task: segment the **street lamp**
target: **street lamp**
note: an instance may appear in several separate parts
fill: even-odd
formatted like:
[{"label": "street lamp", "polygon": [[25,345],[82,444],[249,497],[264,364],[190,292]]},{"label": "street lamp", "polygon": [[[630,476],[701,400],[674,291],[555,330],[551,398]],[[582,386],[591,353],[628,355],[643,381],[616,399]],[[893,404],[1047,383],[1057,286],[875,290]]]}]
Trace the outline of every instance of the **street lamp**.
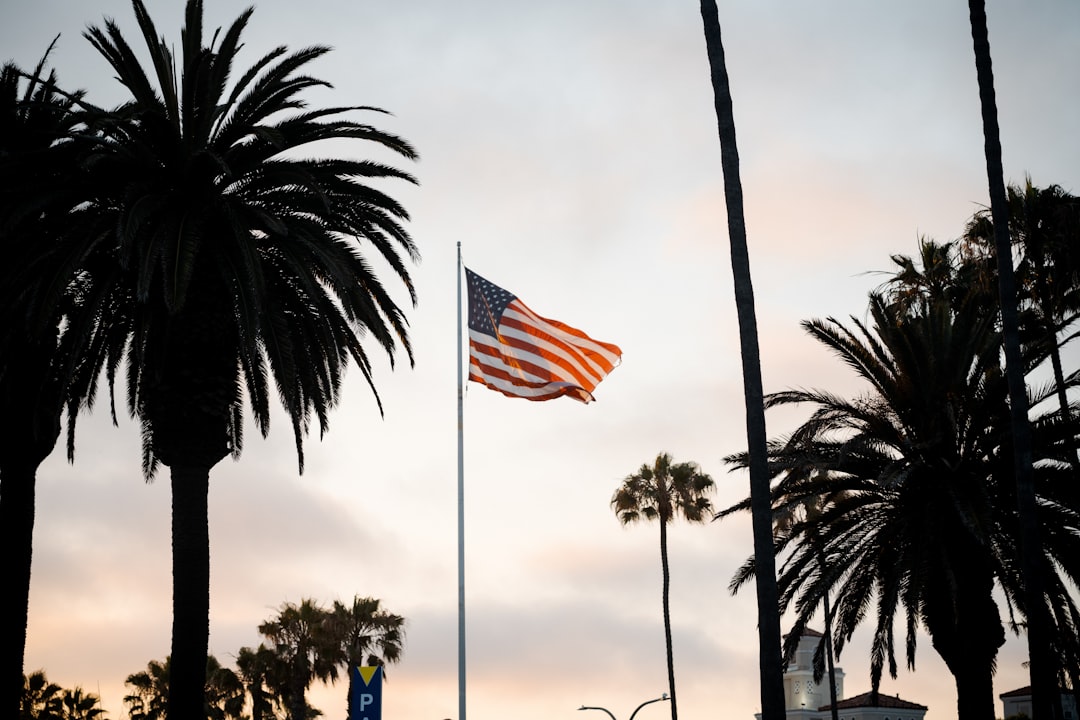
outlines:
[{"label": "street lamp", "polygon": [[612,720],[616,720],[615,716],[611,712],[605,708],[601,707],[586,706],[582,705],[578,710],[600,710],[606,713]]},{"label": "street lamp", "polygon": [[[661,697],[645,701],[636,708],[630,716],[630,720],[633,720],[637,713],[646,705],[662,701],[665,701],[669,699],[667,693],[663,693]],[[616,720],[615,716],[610,711],[603,707],[587,706],[582,705],[578,710],[599,710],[605,712],[612,720]]]}]

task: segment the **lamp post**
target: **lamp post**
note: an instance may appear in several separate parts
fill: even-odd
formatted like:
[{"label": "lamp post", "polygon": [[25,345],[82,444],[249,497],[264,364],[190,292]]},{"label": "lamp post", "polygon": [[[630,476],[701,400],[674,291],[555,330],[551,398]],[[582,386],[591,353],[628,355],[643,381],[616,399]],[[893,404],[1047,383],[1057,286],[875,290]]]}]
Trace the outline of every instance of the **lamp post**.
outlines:
[{"label": "lamp post", "polygon": [[605,708],[601,707],[586,706],[582,705],[578,710],[600,710],[606,713],[612,720],[616,720],[615,716],[611,712]]},{"label": "lamp post", "polygon": [[[630,716],[630,720],[633,720],[637,713],[646,705],[658,702],[669,700],[667,693],[663,693],[661,697],[645,701],[636,708]],[[578,710],[599,710],[605,712],[612,720],[616,720],[614,714],[606,708],[593,706],[586,706],[582,705]]]}]

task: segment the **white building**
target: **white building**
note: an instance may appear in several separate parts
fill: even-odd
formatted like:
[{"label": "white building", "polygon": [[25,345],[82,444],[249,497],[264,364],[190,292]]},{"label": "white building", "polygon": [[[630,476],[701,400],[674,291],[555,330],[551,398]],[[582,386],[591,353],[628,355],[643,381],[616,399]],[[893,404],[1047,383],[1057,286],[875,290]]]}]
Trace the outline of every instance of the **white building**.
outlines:
[{"label": "white building", "polygon": [[[807,628],[801,637],[793,661],[785,668],[784,677],[786,716],[789,720],[831,720],[832,712],[827,672],[820,685],[814,682],[813,659],[816,648],[822,637],[821,633]],[[844,671],[838,667],[834,669],[838,716],[842,720],[923,720],[928,708],[922,705],[880,693],[876,699],[868,692],[844,700]],[[761,720],[761,713],[754,716]]]},{"label": "white building", "polygon": [[[1003,718],[1007,719],[1015,716],[1022,715],[1029,718],[1033,717],[1031,701],[1031,686],[1021,688],[1000,694],[999,696],[1003,704]],[[1078,719],[1076,700],[1072,692],[1062,691],[1061,696],[1062,711],[1065,720],[1074,720]]]}]

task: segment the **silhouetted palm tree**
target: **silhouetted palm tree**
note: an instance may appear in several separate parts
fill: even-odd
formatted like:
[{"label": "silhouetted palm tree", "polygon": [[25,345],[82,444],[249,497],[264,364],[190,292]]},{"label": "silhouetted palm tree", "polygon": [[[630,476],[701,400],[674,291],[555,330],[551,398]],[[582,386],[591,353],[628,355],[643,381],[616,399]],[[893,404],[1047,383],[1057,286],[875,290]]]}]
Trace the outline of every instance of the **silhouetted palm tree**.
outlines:
[{"label": "silhouetted palm tree", "polygon": [[24,677],[20,695],[20,703],[18,715],[19,720],[52,720],[60,718],[63,710],[62,702],[63,690],[59,685],[49,682],[43,670],[38,670]]},{"label": "silhouetted palm tree", "polygon": [[[129,675],[124,682],[133,691],[123,699],[131,720],[164,720],[171,717],[168,710],[168,698],[172,665],[169,657],[162,662],[150,660],[146,670]],[[197,717],[209,720],[240,720],[243,716],[245,696],[243,683],[234,671],[221,665],[213,655],[208,655],[206,669],[205,703],[202,713]]]},{"label": "silhouetted palm tree", "polygon": [[[1057,185],[1042,188],[1034,187],[1029,176],[1023,187],[1012,185],[1007,188],[1011,241],[1018,251],[1016,275],[1020,305],[1021,338],[1031,342],[1046,342],[1057,390],[1059,413],[1064,424],[1071,422],[1070,402],[1066,392],[1065,371],[1061,355],[1061,347],[1076,335],[1063,335],[1080,316],[1080,218],[1080,200]],[[995,238],[992,214],[988,209],[976,213],[965,229],[964,240],[995,255]],[[1075,474],[1080,480],[1080,462],[1074,446],[1068,458]]]},{"label": "silhouetted palm tree", "polygon": [[153,660],[148,662],[146,670],[131,674],[125,679],[125,683],[132,691],[122,699],[131,720],[165,720],[168,716],[167,712],[170,674],[170,661],[167,657],[164,662]]},{"label": "silhouetted palm tree", "polygon": [[611,506],[621,523],[625,525],[641,521],[660,521],[660,549],[663,582],[662,601],[670,701],[673,720],[677,720],[677,712],[669,600],[670,578],[667,544],[667,525],[680,516],[691,523],[702,523],[711,518],[713,509],[708,495],[714,488],[714,481],[693,462],[673,463],[670,454],[660,452],[652,465],[643,464],[637,472],[626,477],[611,499]]},{"label": "silhouetted palm tree", "polygon": [[331,614],[311,599],[303,599],[299,604],[287,603],[283,604],[277,615],[259,626],[259,632],[275,643],[277,653],[284,663],[286,670],[286,677],[284,698],[290,720],[307,720],[309,713],[305,692],[315,680],[334,682],[338,676],[338,661],[341,655],[341,644],[330,623]]},{"label": "silhouetted palm tree", "polygon": [[61,699],[62,709],[62,720],[98,720],[105,717],[105,710],[100,705],[100,698],[96,695],[84,692],[81,687],[77,687],[72,690],[64,690]]},{"label": "silhouetted palm tree", "polygon": [[[810,418],[787,438],[770,443],[771,470],[780,480],[774,490],[774,504],[780,508],[816,497],[830,498],[821,513],[808,516],[777,537],[777,552],[789,553],[780,572],[781,612],[793,606],[797,617],[790,634],[799,637],[824,597],[836,589],[834,612],[838,653],[872,606],[877,616],[871,651],[871,680],[876,693],[885,665],[896,676],[893,625],[901,606],[905,611],[907,663],[913,668],[917,626],[922,625],[956,680],[959,720],[982,717],[993,712],[992,676],[998,648],[1004,641],[1004,628],[993,592],[997,582],[1004,591],[1013,628],[1019,628],[1013,613],[1025,616],[1016,534],[1020,520],[1012,482],[1008,393],[1000,368],[1000,338],[994,314],[986,312],[977,293],[955,306],[949,293],[928,292],[920,302],[904,306],[875,291],[870,298],[871,329],[853,317],[854,331],[833,320],[804,322],[804,327],[868,382],[871,391],[850,401],[824,391],[788,391],[768,396],[768,407],[807,403],[815,408]],[[1055,459],[1054,441],[1044,442],[1044,433],[1057,434],[1054,418],[1035,414],[1036,448],[1052,452],[1038,467],[1038,487],[1054,529],[1042,565],[1054,579],[1047,587],[1049,605],[1057,608],[1064,649],[1074,653],[1077,609],[1067,586],[1050,568],[1057,567],[1068,577],[1080,572],[1075,535],[1080,523],[1076,490],[1067,482],[1068,466]],[[731,581],[735,590],[753,576],[752,557]],[[1025,398],[1025,407],[1037,407],[1053,390]],[[1035,367],[1038,357],[1027,357],[1024,367]],[[738,466],[746,463],[745,455],[731,458]]]},{"label": "silhouetted palm tree", "polygon": [[374,393],[372,370],[361,336],[373,338],[392,360],[399,345],[413,360],[404,313],[380,282],[366,253],[372,251],[416,298],[404,257],[417,259],[417,251],[402,225],[407,213],[396,201],[364,182],[373,178],[413,179],[404,172],[373,161],[303,158],[312,143],[328,140],[365,139],[409,159],[416,156],[407,142],[346,117],[359,106],[306,110],[301,92],[327,84],[303,72],[329,49],[317,46],[294,52],[280,46],[261,57],[230,86],[230,77],[250,9],[207,44],[203,32],[201,0],[188,1],[178,58],[158,33],[141,0],[132,2],[150,60],[148,74],[112,19],[85,32],[131,96],[123,106],[94,120],[99,145],[84,161],[95,183],[78,224],[82,235],[113,248],[117,256],[111,276],[94,278],[99,285],[84,311],[99,323],[89,345],[88,371],[79,377],[78,393],[90,397],[102,369],[112,385],[118,368],[125,366],[129,409],[140,419],[144,440],[144,470],[151,476],[158,461],[170,467],[173,503],[173,615],[170,717],[192,717],[202,710],[209,628],[209,561],[207,508],[210,469],[226,455],[240,453],[245,396],[261,433],[269,432],[271,382],[291,421],[302,471],[302,442],[314,414],[324,432],[350,359],[355,361]]},{"label": "silhouetted palm tree", "polygon": [[50,256],[58,225],[75,202],[67,178],[73,170],[76,145],[71,140],[71,131],[77,123],[74,105],[78,98],[58,91],[55,72],[45,73],[45,57],[28,75],[11,62],[0,68],[0,251],[5,259],[0,265],[0,412],[7,420],[0,436],[0,547],[0,569],[10,606],[0,626],[0,716],[15,716],[21,696],[30,581],[37,467],[52,451],[60,431],[60,416],[64,406],[64,382],[57,365],[57,339],[61,313],[57,306],[46,312],[47,298],[63,293],[62,275],[55,266],[43,267],[44,260]]},{"label": "silhouetted palm tree", "polygon": [[256,649],[245,647],[238,652],[236,659],[237,668],[247,690],[251,703],[251,720],[274,720],[277,716],[277,709],[283,707],[283,695],[287,682],[287,669],[283,658],[272,649],[261,643]]},{"label": "silhouetted palm tree", "polygon": [[351,604],[335,601],[327,619],[328,628],[337,641],[340,653],[338,663],[344,665],[348,678],[347,716],[353,718],[352,703],[354,684],[353,668],[359,666],[381,666],[399,661],[403,650],[405,618],[381,607],[381,601],[376,598],[355,596]]},{"label": "silhouetted palm tree", "polygon": [[778,592],[775,572],[775,558],[772,553],[772,523],[767,462],[767,441],[756,314],[746,234],[742,189],[732,101],[718,13],[715,0],[701,0],[700,6],[709,61],[720,142],[734,288],[739,328],[746,417],[754,550],[759,570],[756,580],[759,648],[760,697],[763,720],[783,720],[785,713]]}]

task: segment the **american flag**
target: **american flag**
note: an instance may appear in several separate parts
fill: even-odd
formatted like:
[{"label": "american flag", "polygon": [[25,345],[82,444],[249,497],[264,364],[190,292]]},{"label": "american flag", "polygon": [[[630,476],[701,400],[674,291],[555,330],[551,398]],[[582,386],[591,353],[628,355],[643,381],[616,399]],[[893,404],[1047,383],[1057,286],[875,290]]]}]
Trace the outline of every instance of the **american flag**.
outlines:
[{"label": "american flag", "polygon": [[465,268],[470,308],[468,320],[470,360],[469,378],[505,395],[539,401],[568,396],[585,403],[593,401],[592,390],[620,362],[621,350],[615,345],[594,340],[579,330],[535,314],[514,295]]}]

